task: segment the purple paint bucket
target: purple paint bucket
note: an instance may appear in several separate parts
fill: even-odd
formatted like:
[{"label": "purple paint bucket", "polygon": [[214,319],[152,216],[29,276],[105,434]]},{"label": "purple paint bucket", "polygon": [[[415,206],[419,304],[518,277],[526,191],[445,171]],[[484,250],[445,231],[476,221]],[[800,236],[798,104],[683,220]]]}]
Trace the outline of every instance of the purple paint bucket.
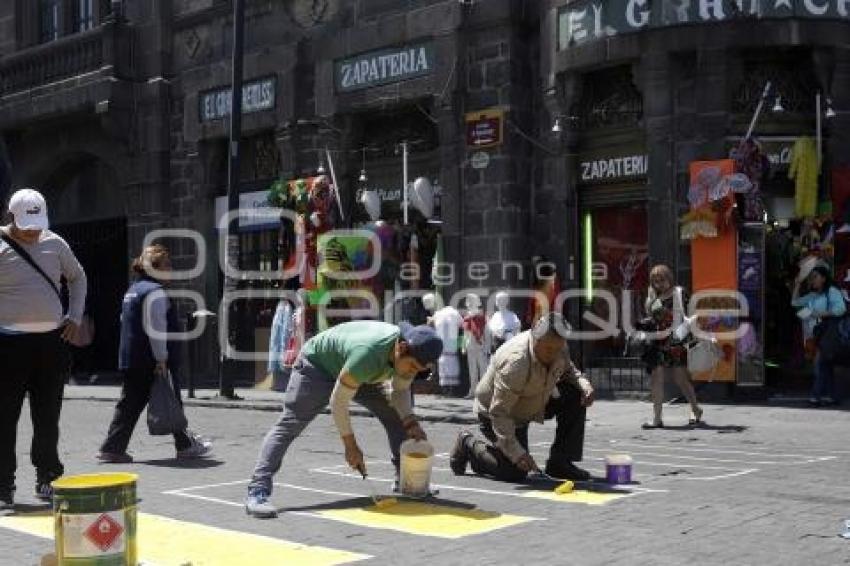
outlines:
[{"label": "purple paint bucket", "polygon": [[606,472],[606,480],[609,484],[618,485],[630,484],[632,481],[632,467],[633,461],[631,457],[627,455],[612,455],[605,458]]}]

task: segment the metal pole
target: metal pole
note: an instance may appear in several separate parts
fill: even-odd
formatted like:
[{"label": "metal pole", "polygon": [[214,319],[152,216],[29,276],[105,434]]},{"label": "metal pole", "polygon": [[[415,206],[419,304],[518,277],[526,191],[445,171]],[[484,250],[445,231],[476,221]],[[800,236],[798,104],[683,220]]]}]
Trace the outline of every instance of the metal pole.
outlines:
[{"label": "metal pole", "polygon": [[[230,135],[228,148],[229,164],[227,199],[229,212],[239,211],[239,193],[238,188],[240,169],[240,143],[242,131],[242,101],[244,40],[244,0],[233,0],[233,37],[230,121]],[[226,318],[225,341],[221,346],[222,350],[222,357],[219,369],[219,395],[231,399],[237,398],[233,386],[233,377],[228,358],[230,346],[230,331],[233,326],[232,315]],[[236,220],[232,219],[227,223],[226,240],[226,263],[233,269],[238,268],[239,248],[239,240],[238,231],[234,225]],[[236,291],[237,280],[226,276],[224,293]]]},{"label": "metal pole", "polygon": [[762,95],[752,119],[746,135],[741,142],[741,146],[748,139],[751,137],[764,106],[765,102],[769,96],[772,85],[773,84],[768,80]]},{"label": "metal pole", "polygon": [[408,143],[405,141],[402,142],[403,162],[403,209],[404,217],[403,215],[404,225],[408,225],[409,221],[409,194],[408,185],[409,181],[408,160],[409,155],[408,148]]},{"label": "metal pole", "polygon": [[820,174],[820,167],[822,167],[823,153],[822,116],[823,118],[822,109],[822,96],[819,91],[816,96],[816,121],[817,143],[818,165]]}]

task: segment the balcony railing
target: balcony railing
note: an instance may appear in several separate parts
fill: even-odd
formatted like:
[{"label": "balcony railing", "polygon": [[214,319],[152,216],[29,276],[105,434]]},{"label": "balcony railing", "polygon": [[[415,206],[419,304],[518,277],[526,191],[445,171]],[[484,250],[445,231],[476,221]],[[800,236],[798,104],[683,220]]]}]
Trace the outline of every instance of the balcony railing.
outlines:
[{"label": "balcony railing", "polygon": [[110,76],[123,77],[130,73],[132,62],[132,31],[125,25],[108,22],[92,30],[64,37],[49,43],[25,49],[0,59],[0,96],[4,96],[106,68],[111,68]]}]

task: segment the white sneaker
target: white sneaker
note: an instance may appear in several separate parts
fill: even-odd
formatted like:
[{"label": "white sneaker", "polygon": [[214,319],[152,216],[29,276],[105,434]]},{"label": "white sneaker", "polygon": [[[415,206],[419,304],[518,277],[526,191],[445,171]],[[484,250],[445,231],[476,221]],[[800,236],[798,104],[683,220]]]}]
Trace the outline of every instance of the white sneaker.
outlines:
[{"label": "white sneaker", "polygon": [[262,490],[252,490],[249,494],[245,501],[245,510],[248,515],[256,518],[265,519],[276,518],[279,513],[269,499],[269,494]]}]

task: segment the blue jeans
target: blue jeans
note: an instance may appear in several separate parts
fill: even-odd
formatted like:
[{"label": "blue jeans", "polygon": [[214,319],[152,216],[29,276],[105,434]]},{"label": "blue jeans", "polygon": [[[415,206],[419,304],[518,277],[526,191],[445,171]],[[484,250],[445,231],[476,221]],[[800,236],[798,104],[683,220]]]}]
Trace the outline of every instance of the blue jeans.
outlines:
[{"label": "blue jeans", "polygon": [[828,397],[836,401],[840,401],[836,396],[834,372],[834,366],[833,362],[824,360],[819,352],[815,358],[814,369],[814,382],[811,396],[816,399],[820,399]]},{"label": "blue jeans", "polygon": [[[280,469],[283,457],[290,445],[314,418],[327,407],[336,381],[335,377],[331,377],[305,359],[299,357],[292,370],[288,386],[285,394],[282,414],[265,437],[249,486],[249,491],[261,490],[271,494],[273,487],[273,477]],[[394,465],[398,466],[400,445],[406,437],[402,421],[396,409],[392,406],[380,385],[362,385],[353,400],[367,409],[379,420],[386,430],[393,458]]]}]

